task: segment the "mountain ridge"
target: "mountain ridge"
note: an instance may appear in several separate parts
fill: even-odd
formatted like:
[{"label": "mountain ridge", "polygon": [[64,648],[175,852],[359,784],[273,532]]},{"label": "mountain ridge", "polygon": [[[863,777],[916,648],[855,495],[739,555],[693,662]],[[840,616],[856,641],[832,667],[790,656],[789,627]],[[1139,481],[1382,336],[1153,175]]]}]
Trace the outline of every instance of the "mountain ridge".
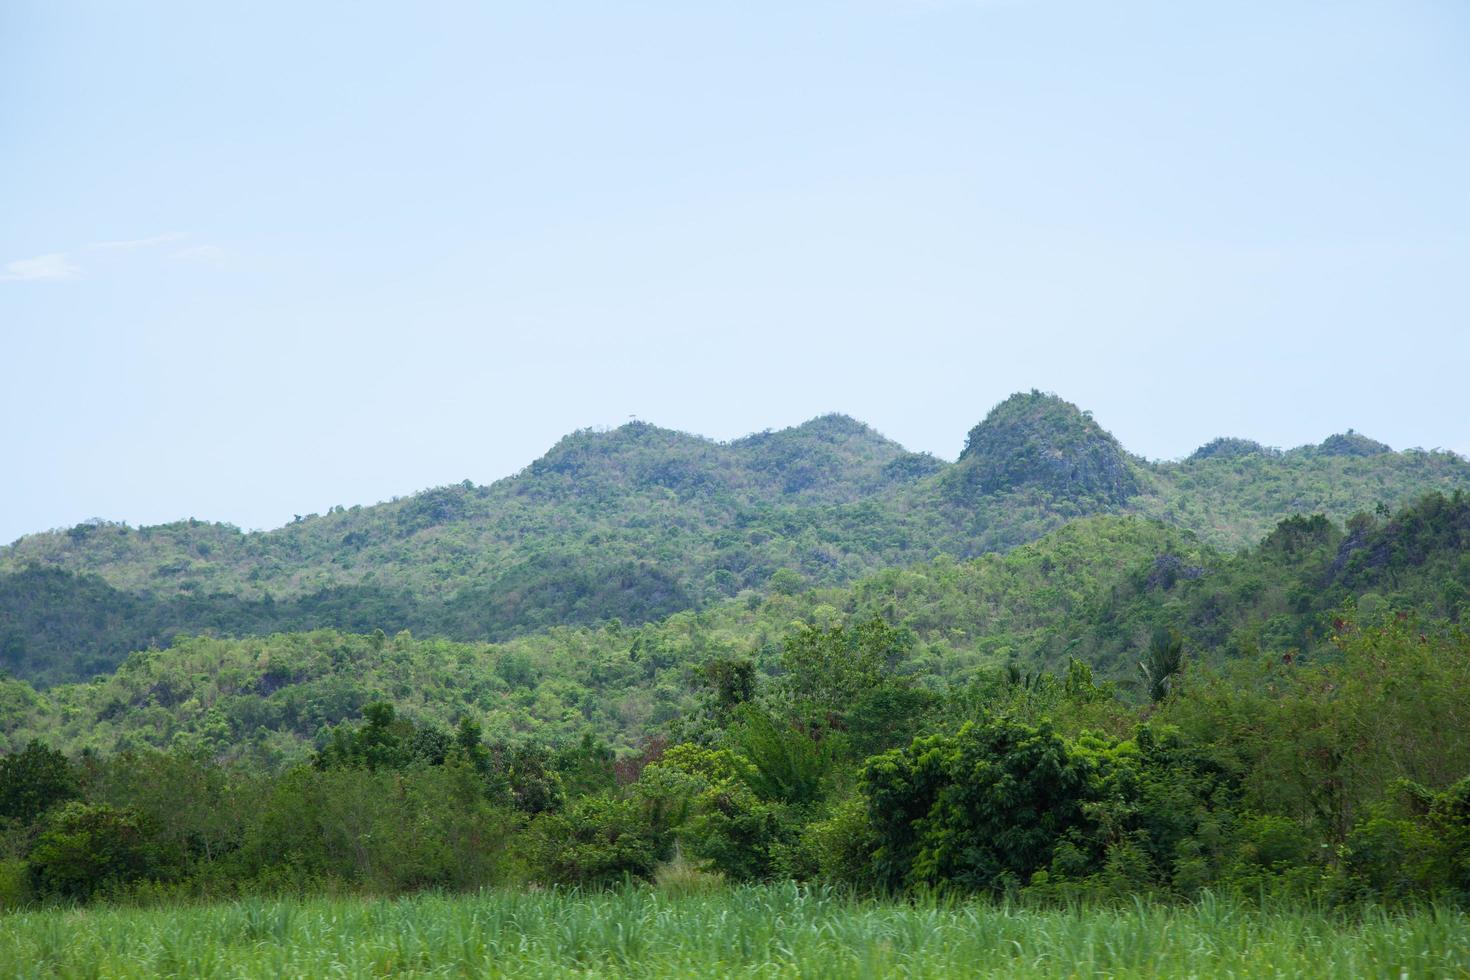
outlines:
[{"label": "mountain ridge", "polygon": [[[831,413],[795,426],[721,442],[644,423],[571,433],[518,473],[486,486],[464,481],[374,505],[330,509],[271,531],[255,532],[194,520],[138,528],[102,522],[28,536],[0,549],[0,667],[50,683],[107,669],[141,639],[162,644],[181,632],[253,633],[280,629],[402,627],[470,640],[499,639],[554,625],[647,621],[750,591],[768,591],[779,572],[783,588],[840,585],[880,569],[950,555],[961,559],[1014,547],[1091,513],[1134,514],[1197,533],[1209,545],[1230,550],[1251,544],[1285,516],[1321,512],[1340,522],[1359,511],[1402,504],[1425,492],[1470,489],[1470,463],[1451,453],[1393,452],[1351,431],[1309,450],[1226,452],[1174,462],[1151,462],[1134,456],[1077,405],[1035,390],[1001,401],[972,429],[965,451],[955,463],[912,452],[852,417]],[[55,625],[68,619],[101,623],[95,637]],[[74,579],[27,578],[34,568],[68,571]],[[131,608],[122,619],[106,609]]]}]

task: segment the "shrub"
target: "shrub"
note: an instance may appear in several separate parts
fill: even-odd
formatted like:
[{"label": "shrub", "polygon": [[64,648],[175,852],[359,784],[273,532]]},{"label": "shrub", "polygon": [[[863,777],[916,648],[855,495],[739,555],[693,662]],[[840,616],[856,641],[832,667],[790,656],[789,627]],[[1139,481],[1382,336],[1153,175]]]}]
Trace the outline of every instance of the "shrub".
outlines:
[{"label": "shrub", "polygon": [[138,880],[149,873],[149,863],[139,819],[133,811],[109,806],[72,801],[52,813],[29,855],[31,886],[39,896],[85,900],[101,890]]},{"label": "shrub", "polygon": [[1050,862],[1057,842],[1070,831],[1085,828],[1084,803],[1094,791],[1089,765],[1072,757],[1066,745],[1045,722],[1036,728],[1000,717],[979,724],[967,723],[954,734],[915,739],[910,747],[871,758],[862,771],[862,783],[868,802],[868,817],[876,839],[875,868],[880,883],[892,887],[957,885],[972,889],[1007,890]]},{"label": "shrub", "polygon": [[869,888],[875,883],[873,857],[878,843],[868,819],[867,800],[856,794],[837,804],[826,818],[808,826],[805,832],[806,846],[814,855],[818,871],[824,880],[856,888]]},{"label": "shrub", "polygon": [[1350,891],[1357,897],[1394,901],[1407,899],[1416,894],[1429,894],[1442,889],[1444,865],[1439,861],[1442,851],[1432,833],[1416,822],[1375,816],[1357,826],[1346,841],[1344,865]]},{"label": "shrub", "polygon": [[547,883],[586,886],[604,886],[629,878],[650,879],[665,849],[645,821],[643,811],[635,801],[601,795],[582,797],[561,813],[544,813],[531,826],[528,847],[530,870],[534,878]]}]

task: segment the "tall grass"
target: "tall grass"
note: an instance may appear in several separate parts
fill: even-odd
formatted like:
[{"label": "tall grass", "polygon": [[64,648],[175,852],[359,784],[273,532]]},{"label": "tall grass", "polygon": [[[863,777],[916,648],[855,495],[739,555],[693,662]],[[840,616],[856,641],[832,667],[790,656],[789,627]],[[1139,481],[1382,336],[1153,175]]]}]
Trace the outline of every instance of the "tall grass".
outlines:
[{"label": "tall grass", "polygon": [[22,912],[0,916],[0,977],[257,977],[479,976],[1085,977],[1470,977],[1470,919],[1442,908],[1400,913],[1369,909],[1349,916],[1290,909],[1259,910],[1208,898],[1192,906],[1170,907],[1140,903],[1116,909],[1041,910],[934,900],[906,903],[849,900],[825,891],[782,885],[677,894],[635,888],[595,894],[493,891],[467,896],[422,895],[403,899],[248,900],[226,905],[144,909],[103,908]]}]

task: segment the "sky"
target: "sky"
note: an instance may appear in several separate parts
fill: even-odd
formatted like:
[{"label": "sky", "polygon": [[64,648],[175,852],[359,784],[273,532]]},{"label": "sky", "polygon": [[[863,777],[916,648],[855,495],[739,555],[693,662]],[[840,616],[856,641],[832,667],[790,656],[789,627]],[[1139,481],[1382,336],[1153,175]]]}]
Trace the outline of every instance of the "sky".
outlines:
[{"label": "sky", "polygon": [[1464,0],[1189,3],[933,0],[559,3],[136,3],[8,0],[0,15],[0,541],[97,517],[143,524],[193,517],[264,529],[340,504],[369,503],[468,478],[483,484],[518,471],[570,431],[639,419],[723,440],[844,411],[911,448],[954,459],[969,428],[1010,392],[1041,388],[1080,404],[1136,454],[1175,459],[1226,433],[1292,447],[1351,427],[1396,446],[1470,450],[1470,11]]}]

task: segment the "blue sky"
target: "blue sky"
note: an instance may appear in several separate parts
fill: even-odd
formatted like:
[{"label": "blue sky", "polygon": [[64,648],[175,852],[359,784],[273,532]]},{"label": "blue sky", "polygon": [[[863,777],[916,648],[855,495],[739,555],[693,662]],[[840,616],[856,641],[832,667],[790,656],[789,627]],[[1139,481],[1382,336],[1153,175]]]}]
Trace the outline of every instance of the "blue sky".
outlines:
[{"label": "blue sky", "polygon": [[1173,458],[1222,433],[1289,447],[1351,426],[1395,445],[1470,451],[1470,3],[1407,0],[1206,4],[931,0],[807,3],[83,3],[13,0],[0,6],[0,452],[0,540],[97,516],[143,524],[191,516],[265,528],[338,504],[366,503],[465,478],[485,483],[518,470],[571,429],[641,419],[722,439],[844,410],[909,446],[954,458],[969,427],[1010,391],[1041,387],[1080,403],[1136,453]]}]

